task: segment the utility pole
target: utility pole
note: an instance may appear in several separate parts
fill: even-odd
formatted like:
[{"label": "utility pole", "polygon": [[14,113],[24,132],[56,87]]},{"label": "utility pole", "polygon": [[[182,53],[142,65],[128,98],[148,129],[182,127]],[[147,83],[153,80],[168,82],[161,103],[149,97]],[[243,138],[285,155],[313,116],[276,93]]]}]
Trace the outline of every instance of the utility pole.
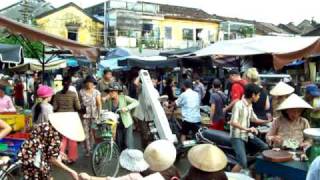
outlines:
[{"label": "utility pole", "polygon": [[107,48],[108,46],[108,27],[109,29],[108,25],[108,21],[109,17],[108,19],[107,6],[107,1],[105,1],[104,4],[104,47]]},{"label": "utility pole", "polygon": [[21,3],[21,7],[22,7],[20,11],[22,16],[22,22],[26,24],[30,24],[31,22],[29,21],[31,16],[31,12],[32,12],[31,10],[32,6],[30,5],[29,0],[22,0]]}]

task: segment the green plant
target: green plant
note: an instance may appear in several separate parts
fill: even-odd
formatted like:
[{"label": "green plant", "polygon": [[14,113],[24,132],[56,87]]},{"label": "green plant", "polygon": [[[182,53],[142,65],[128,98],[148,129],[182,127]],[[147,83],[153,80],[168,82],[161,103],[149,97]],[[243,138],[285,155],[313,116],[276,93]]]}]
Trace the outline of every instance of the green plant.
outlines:
[{"label": "green plant", "polygon": [[242,36],[247,37],[252,37],[253,33],[254,35],[255,29],[254,27],[244,26],[245,27],[241,27],[239,30],[239,32]]}]

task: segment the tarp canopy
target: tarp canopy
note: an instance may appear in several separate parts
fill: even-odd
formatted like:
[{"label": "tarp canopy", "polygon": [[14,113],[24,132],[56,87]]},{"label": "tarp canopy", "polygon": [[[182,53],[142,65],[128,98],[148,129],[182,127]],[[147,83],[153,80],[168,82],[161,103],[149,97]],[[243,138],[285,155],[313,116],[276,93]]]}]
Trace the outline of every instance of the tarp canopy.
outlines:
[{"label": "tarp canopy", "polygon": [[174,59],[167,59],[167,57],[161,56],[154,56],[144,57],[134,56],[130,56],[123,60],[119,60],[118,66],[128,66],[129,68],[136,67],[148,69],[162,68],[171,67],[177,67],[178,65],[178,60]]},{"label": "tarp canopy", "polygon": [[122,48],[115,48],[113,49],[112,49],[106,53],[106,55],[104,59],[110,59],[122,57],[126,57],[132,55],[129,50]]},{"label": "tarp canopy", "polygon": [[[42,71],[42,65],[37,59],[25,58],[25,63],[11,68],[9,68],[9,70],[20,73],[23,73],[27,71]],[[65,68],[67,67],[67,63],[66,60],[57,60],[50,62],[46,64],[45,65],[45,71],[58,70],[56,69]]]},{"label": "tarp canopy", "polygon": [[120,60],[127,59],[124,57],[120,57],[122,58],[116,58],[104,60],[100,61],[99,65],[99,69],[104,69],[108,68],[112,70],[116,70],[125,69],[128,67],[126,66],[120,66],[118,65],[118,61]]},{"label": "tarp canopy", "polygon": [[11,63],[18,64],[22,62],[23,62],[23,51],[22,46],[16,45],[4,44],[0,44],[0,61],[4,63]]},{"label": "tarp canopy", "polygon": [[233,40],[220,41],[207,47],[193,53],[193,55],[198,56],[210,56],[214,55],[231,56],[244,56],[264,54],[272,54],[273,58],[273,62],[275,69],[279,69],[297,59],[301,59],[312,55],[320,53],[320,37],[289,37],[267,36],[257,36],[257,37],[241,39]]},{"label": "tarp canopy", "polygon": [[62,38],[39,30],[24,24],[15,21],[10,19],[3,16],[0,16],[0,27],[4,27],[5,28],[12,33],[15,34],[21,35],[31,40],[44,42],[51,45],[63,50],[70,50],[73,55],[76,56],[84,56],[91,60],[92,61],[96,61],[99,57],[99,49],[95,47],[93,47],[87,46],[71,40]]},{"label": "tarp canopy", "polygon": [[161,52],[160,51],[159,56],[165,56],[167,57],[180,55],[189,54],[194,52],[200,49],[201,48],[195,47],[191,47],[189,48],[181,49],[177,49],[169,51]]}]

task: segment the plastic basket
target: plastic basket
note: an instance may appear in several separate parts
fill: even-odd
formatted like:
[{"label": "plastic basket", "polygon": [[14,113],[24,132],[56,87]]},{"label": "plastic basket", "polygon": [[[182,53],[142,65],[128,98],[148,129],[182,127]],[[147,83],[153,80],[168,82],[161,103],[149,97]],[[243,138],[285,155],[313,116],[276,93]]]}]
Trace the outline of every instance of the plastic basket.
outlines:
[{"label": "plastic basket", "polygon": [[0,140],[0,144],[7,144],[8,148],[6,150],[0,151],[0,155],[6,156],[10,156],[14,161],[16,161],[18,157],[17,157],[22,145],[24,142],[24,140],[20,139],[6,138],[4,138]]},{"label": "plastic basket", "polygon": [[26,140],[30,138],[30,134],[29,133],[17,132],[16,133],[10,134],[6,136],[6,138],[19,139]]}]

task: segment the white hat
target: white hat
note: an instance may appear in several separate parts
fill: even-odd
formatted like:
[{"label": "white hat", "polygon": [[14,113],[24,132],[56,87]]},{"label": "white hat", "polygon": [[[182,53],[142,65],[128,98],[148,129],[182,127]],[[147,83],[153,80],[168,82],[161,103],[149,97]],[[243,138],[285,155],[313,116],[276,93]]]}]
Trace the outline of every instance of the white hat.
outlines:
[{"label": "white hat", "polygon": [[287,84],[281,81],[280,82],[276,84],[276,85],[270,92],[271,95],[274,96],[281,96],[288,95],[294,92],[294,88]]},{"label": "white hat", "polygon": [[53,113],[49,114],[49,121],[54,128],[61,134],[69,139],[76,141],[82,141],[85,139],[85,135],[83,127],[79,116],[78,113],[74,112],[59,112],[57,113]]},{"label": "white hat", "polygon": [[150,166],[150,169],[153,171],[160,172],[165,170],[169,168],[174,164],[176,157],[176,150],[172,142],[171,142],[167,140],[158,140],[149,144],[146,148],[144,152],[144,158]]},{"label": "white hat", "polygon": [[120,166],[132,172],[141,172],[147,170],[149,167],[148,163],[144,160],[142,151],[135,149],[127,149],[123,151],[122,152],[120,156]]},{"label": "white hat", "polygon": [[200,170],[207,172],[216,172],[221,170],[225,168],[227,164],[227,158],[225,154],[222,150],[215,146],[211,144],[202,144],[192,147],[188,153],[188,159],[192,166]]},{"label": "white hat", "polygon": [[312,109],[312,107],[305,101],[297,95],[295,94],[293,94],[291,95],[281,103],[277,109],[278,111],[281,110],[291,109],[295,108],[308,109]]},{"label": "white hat", "polygon": [[61,74],[57,74],[54,80],[57,81],[62,81],[63,79],[62,75]]}]

